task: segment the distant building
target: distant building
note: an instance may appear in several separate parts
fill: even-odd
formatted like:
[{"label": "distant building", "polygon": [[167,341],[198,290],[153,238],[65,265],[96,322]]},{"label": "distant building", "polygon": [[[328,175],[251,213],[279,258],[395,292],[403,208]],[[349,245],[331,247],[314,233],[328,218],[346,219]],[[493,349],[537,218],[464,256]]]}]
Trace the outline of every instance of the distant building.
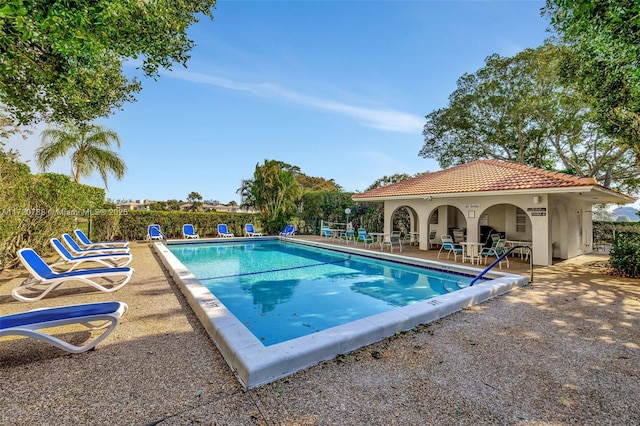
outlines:
[{"label": "distant building", "polygon": [[[249,213],[253,214],[258,212],[253,209],[240,208],[240,206],[236,205],[211,204],[205,201],[201,206],[201,211],[205,212],[212,211],[235,213]],[[131,200],[117,204],[117,208],[123,210],[150,210],[151,204],[159,202],[143,199],[135,201],[131,201]],[[184,203],[180,205],[180,211],[191,211],[192,203]]]},{"label": "distant building", "polygon": [[246,208],[241,208],[240,206],[236,205],[227,205],[219,204],[214,206],[215,210],[216,211],[220,212],[239,213],[256,213],[258,212],[254,209]]},{"label": "distant building", "polygon": [[[149,203],[145,200],[141,200],[137,201],[128,201],[117,205],[117,208],[121,210],[149,210]],[[141,202],[138,201],[143,201]]]}]

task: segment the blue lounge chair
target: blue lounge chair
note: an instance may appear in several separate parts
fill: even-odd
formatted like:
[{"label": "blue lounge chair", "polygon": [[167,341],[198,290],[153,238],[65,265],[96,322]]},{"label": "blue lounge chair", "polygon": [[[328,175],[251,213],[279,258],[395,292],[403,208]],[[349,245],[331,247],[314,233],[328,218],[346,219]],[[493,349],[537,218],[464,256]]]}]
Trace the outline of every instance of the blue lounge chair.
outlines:
[{"label": "blue lounge chair", "polygon": [[[99,303],[84,304],[38,309],[15,314],[0,316],[0,336],[23,336],[40,340],[71,353],[80,353],[92,349],[112,332],[118,324],[120,318],[129,307],[123,302],[103,302]],[[80,323],[91,330],[106,329],[100,336],[81,346],[75,345],[38,330]],[[97,321],[101,322],[95,325],[91,323]]]},{"label": "blue lounge chair", "polygon": [[[90,285],[104,292],[113,292],[124,286],[131,278],[134,272],[133,268],[126,267],[98,268],[86,269],[62,272],[55,272],[32,248],[23,248],[18,251],[18,256],[23,265],[29,272],[31,277],[12,290],[12,296],[21,301],[30,302],[39,300],[61,284],[71,281],[79,281]],[[34,296],[27,296],[20,293],[24,290],[37,291],[42,291]],[[106,280],[107,284],[100,284],[94,280],[101,279]]]},{"label": "blue lounge chair", "polygon": [[73,254],[77,256],[107,253],[129,253],[129,247],[106,247],[91,249],[85,249],[81,248],[73,238],[69,234],[65,233],[61,235],[64,241],[68,246]]},{"label": "blue lounge chair", "polygon": [[253,224],[249,223],[247,224],[245,224],[245,235],[250,237],[255,236],[262,236],[262,233],[258,232],[256,232]]},{"label": "blue lounge chair", "polygon": [[156,224],[152,224],[148,226],[148,230],[146,239],[151,241],[154,240],[166,240],[165,236],[161,233],[160,225]]},{"label": "blue lounge chair", "polygon": [[131,262],[132,258],[131,254],[122,252],[118,253],[103,253],[78,256],[73,254],[63,245],[61,241],[53,237],[50,242],[61,258],[59,262],[52,264],[52,266],[57,266],[61,264],[72,264],[71,268],[66,271],[74,270],[78,266],[86,262],[95,262],[105,266],[106,267],[122,267],[126,266]]},{"label": "blue lounge chair", "polygon": [[229,232],[226,224],[222,223],[223,224],[218,224],[217,227],[218,236],[221,237],[234,237],[234,234]]},{"label": "blue lounge chair", "polygon": [[279,235],[285,237],[293,237],[295,234],[295,227],[292,225],[286,225],[286,227],[281,231]]},{"label": "blue lounge chair", "polygon": [[183,231],[183,238],[185,239],[189,239],[193,238],[195,239],[199,238],[199,234],[195,233],[194,226],[191,224],[184,224],[182,229]]},{"label": "blue lounge chair", "polygon": [[90,249],[104,247],[128,247],[129,242],[124,240],[116,241],[112,241],[92,242],[81,229],[77,229],[73,231],[81,245],[86,249]]}]

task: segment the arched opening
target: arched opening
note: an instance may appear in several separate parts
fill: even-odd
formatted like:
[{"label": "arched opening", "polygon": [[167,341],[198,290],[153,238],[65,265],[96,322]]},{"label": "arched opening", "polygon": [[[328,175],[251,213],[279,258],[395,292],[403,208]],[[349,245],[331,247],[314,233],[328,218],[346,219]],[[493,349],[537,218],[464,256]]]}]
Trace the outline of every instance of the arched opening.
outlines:
[{"label": "arched opening", "polygon": [[478,222],[478,242],[485,244],[485,247],[490,247],[493,239],[496,234],[501,238],[510,241],[526,243],[532,243],[534,234],[530,217],[524,210],[515,205],[506,203],[491,206],[481,212]]},{"label": "arched opening", "polygon": [[434,248],[433,244],[440,246],[442,236],[449,235],[457,242],[465,239],[467,227],[467,221],[463,212],[455,206],[447,205],[440,205],[432,210],[428,217],[428,223],[427,230],[429,239],[428,249]]},{"label": "arched opening", "polygon": [[402,237],[405,242],[410,243],[417,239],[419,225],[417,212],[411,207],[405,205],[399,207],[394,210],[391,216],[391,224],[390,231],[400,231]]}]

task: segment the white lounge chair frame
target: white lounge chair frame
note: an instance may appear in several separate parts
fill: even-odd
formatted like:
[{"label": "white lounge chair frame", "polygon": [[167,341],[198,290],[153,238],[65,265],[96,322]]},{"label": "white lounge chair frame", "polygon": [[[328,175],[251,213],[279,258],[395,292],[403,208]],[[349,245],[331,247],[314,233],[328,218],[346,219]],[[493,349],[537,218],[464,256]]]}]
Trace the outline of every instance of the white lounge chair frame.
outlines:
[{"label": "white lounge chair frame", "polygon": [[118,241],[112,241],[92,242],[81,229],[77,229],[73,232],[83,248],[88,249],[93,249],[115,247],[129,247],[129,242],[124,240]]},{"label": "white lounge chair frame", "polygon": [[182,228],[183,234],[183,238],[185,239],[189,239],[194,238],[192,239],[197,239],[199,238],[199,234],[195,233],[194,225],[190,224],[184,224]]},{"label": "white lounge chair frame", "polygon": [[262,236],[262,233],[260,232],[256,232],[255,229],[254,225],[250,223],[246,224],[245,225],[245,235],[249,237],[258,236]]},{"label": "white lounge chair frame", "polygon": [[71,264],[72,266],[66,271],[72,271],[78,266],[86,262],[95,262],[105,266],[106,267],[123,267],[128,265],[132,260],[131,254],[122,252],[118,253],[105,253],[91,254],[79,256],[73,254],[56,238],[50,239],[51,244],[59,255],[61,260],[51,265],[54,267],[59,266],[62,264]]},{"label": "white lounge chair frame", "polygon": [[129,253],[130,251],[129,247],[105,247],[89,249],[85,249],[81,248],[75,240],[67,233],[63,233],[62,236],[63,241],[66,243],[69,250],[72,254],[82,256],[87,255],[107,253]]},{"label": "white lounge chair frame", "polygon": [[[156,224],[152,224],[148,226],[148,230],[147,234],[146,239],[151,241],[154,240],[166,240],[166,238],[161,231],[160,225]],[[152,229],[154,230],[152,233]]]},{"label": "white lounge chair frame", "polygon": [[[126,284],[132,277],[135,269],[128,267],[102,268],[86,269],[62,272],[55,272],[32,248],[23,248],[18,251],[18,256],[24,266],[29,272],[31,277],[12,290],[12,296],[18,300],[25,302],[33,302],[41,299],[60,285],[66,282],[73,281],[79,281],[88,284],[101,291],[106,292],[115,292]],[[24,290],[38,290],[42,287],[45,287],[40,293],[31,297],[20,294]],[[95,281],[95,279],[102,279],[108,282],[105,286]]]},{"label": "white lounge chair frame", "polygon": [[[117,326],[121,317],[128,309],[127,303],[119,302],[100,302],[102,303],[82,304],[32,310],[16,314],[0,316],[0,337],[17,335],[39,340],[71,353],[81,353],[91,349],[104,340]],[[62,326],[71,324],[80,324],[92,330],[105,329],[103,333],[94,339],[81,346],[74,345],[52,335],[38,330]],[[99,324],[92,324],[99,321]]]},{"label": "white lounge chair frame", "polygon": [[231,237],[235,237],[233,233],[228,232],[228,226],[225,224],[218,224],[217,227],[217,232],[219,237],[227,238]]},{"label": "white lounge chair frame", "polygon": [[295,226],[293,225],[286,225],[286,227],[281,231],[279,235],[285,237],[293,237],[295,234]]}]

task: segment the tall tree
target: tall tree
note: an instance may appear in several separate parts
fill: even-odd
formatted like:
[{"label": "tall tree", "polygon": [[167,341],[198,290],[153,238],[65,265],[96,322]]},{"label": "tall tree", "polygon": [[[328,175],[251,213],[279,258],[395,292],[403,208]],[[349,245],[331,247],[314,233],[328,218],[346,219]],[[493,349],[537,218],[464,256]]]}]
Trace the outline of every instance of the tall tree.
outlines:
[{"label": "tall tree", "polygon": [[381,187],[402,181],[411,178],[411,176],[407,174],[404,173],[400,174],[396,174],[389,176],[384,176],[378,179],[368,187],[364,190],[367,191]]},{"label": "tall tree", "polygon": [[187,38],[187,27],[198,21],[197,14],[212,17],[211,10],[215,5],[215,0],[141,0],[48,1],[4,0],[0,5],[0,103],[7,105],[12,121],[28,124],[42,120],[50,122],[63,122],[69,120],[88,123],[98,117],[109,115],[113,110],[134,99],[134,94],[141,90],[141,84],[136,78],[130,79],[122,71],[122,63],[140,59],[139,68],[146,77],[158,78],[160,68],[170,69],[174,62],[185,65],[194,42]]},{"label": "tall tree", "polygon": [[108,188],[107,179],[108,173],[112,173],[118,180],[122,179],[126,172],[126,165],[119,155],[109,148],[113,142],[120,149],[120,138],[115,132],[98,125],[90,124],[77,124],[68,123],[54,128],[44,130],[41,134],[41,146],[35,151],[36,162],[41,169],[46,170],[56,159],[67,156],[70,152],[71,160],[71,175],[76,184],[80,182],[81,177],[88,177],[96,171],[99,172],[107,190]]},{"label": "tall tree", "polygon": [[197,192],[193,191],[188,194],[187,198],[187,202],[191,204],[190,209],[190,211],[200,211],[202,208],[203,204],[202,199],[204,198]]},{"label": "tall tree", "polygon": [[443,168],[485,158],[504,160],[552,170],[560,170],[581,176],[593,177],[605,185],[634,192],[638,188],[640,171],[636,165],[633,152],[618,139],[605,136],[600,127],[593,123],[593,115],[586,97],[569,86],[561,84],[558,70],[561,58],[569,53],[564,46],[556,46],[548,42],[535,49],[527,49],[513,57],[489,56],[485,66],[473,74],[466,74],[459,79],[457,89],[450,95],[448,107],[427,114],[423,134],[426,142],[418,155],[436,159]]},{"label": "tall tree", "polygon": [[0,139],[7,139],[14,135],[22,135],[24,139],[29,134],[31,134],[31,131],[21,126],[11,118],[6,107],[0,104]]},{"label": "tall tree", "polygon": [[266,231],[271,233],[280,229],[296,213],[296,202],[301,195],[301,188],[296,178],[299,168],[276,160],[265,160],[263,165],[256,164],[253,179],[243,180],[241,187],[237,191],[241,196],[241,206],[246,207],[253,207],[261,212],[263,219],[263,225]]},{"label": "tall tree", "polygon": [[322,191],[342,191],[342,187],[339,185],[332,179],[327,180],[327,179],[320,177],[312,177],[302,173],[296,174],[296,178],[299,183],[305,190]]},{"label": "tall tree", "polygon": [[640,4],[634,0],[586,0],[582,1],[556,0],[547,0],[543,13],[550,17],[552,25],[573,53],[563,58],[562,75],[566,81],[574,83],[592,99],[591,103],[597,123],[612,137],[621,139],[624,143],[633,147],[636,153],[640,155],[640,71]]}]

